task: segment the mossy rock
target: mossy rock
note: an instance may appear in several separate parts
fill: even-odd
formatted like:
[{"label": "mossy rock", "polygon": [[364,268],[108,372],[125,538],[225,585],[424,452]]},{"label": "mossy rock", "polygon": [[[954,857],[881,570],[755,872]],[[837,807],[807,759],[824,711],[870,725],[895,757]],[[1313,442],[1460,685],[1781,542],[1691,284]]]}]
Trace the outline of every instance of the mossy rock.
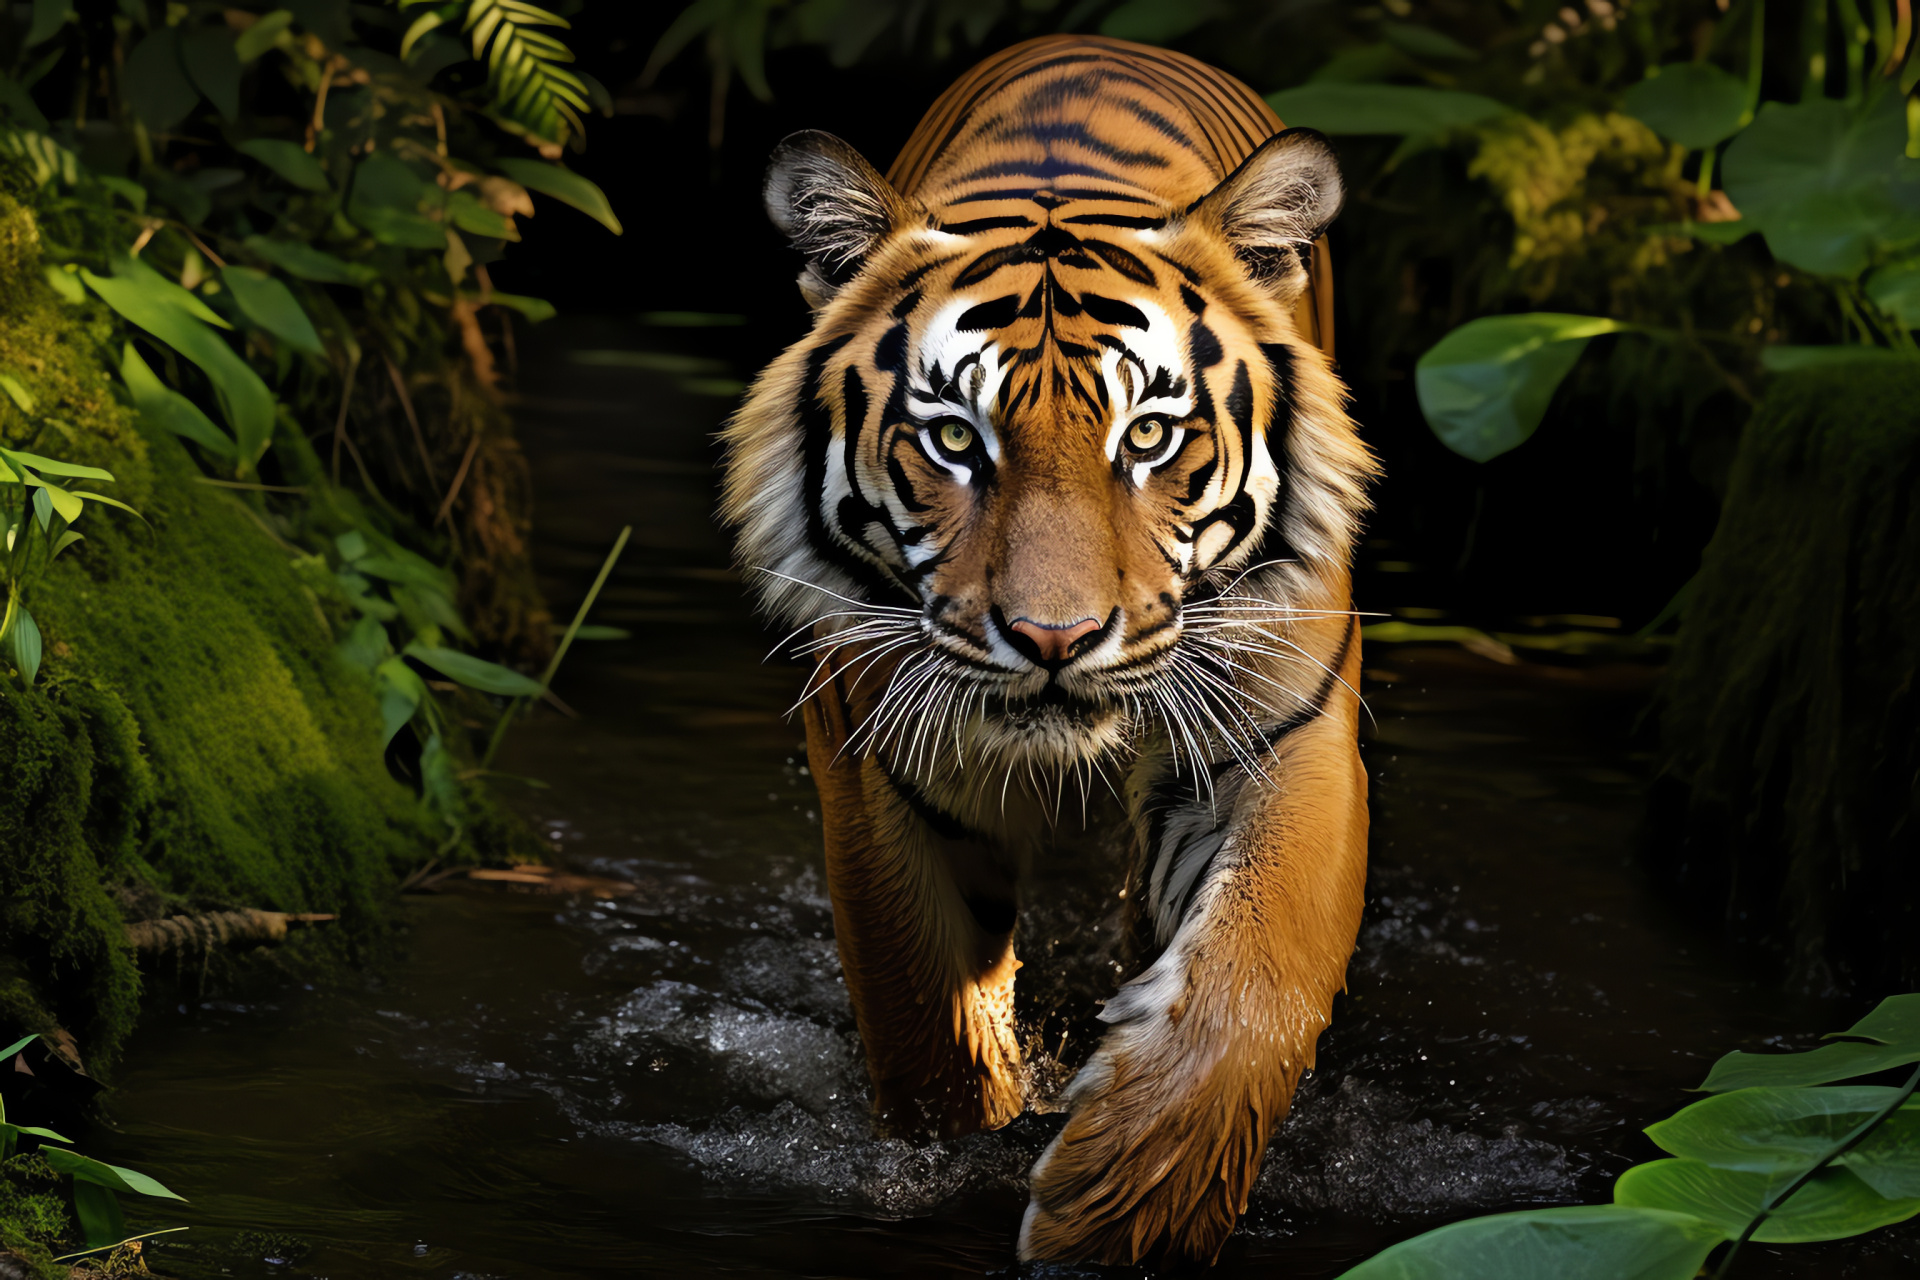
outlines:
[{"label": "mossy rock", "polygon": [[1686,803],[1671,816],[1683,832],[1668,868],[1723,910],[1738,932],[1784,944],[1794,973],[1815,987],[1849,981],[1890,991],[1920,984],[1920,601],[1920,364],[1877,361],[1780,376],[1773,382],[1739,446],[1721,519],[1692,590],[1663,694],[1662,729],[1669,773],[1686,784]]},{"label": "mossy rock", "polygon": [[36,688],[0,682],[0,1016],[31,1030],[55,1019],[78,1035],[90,1062],[109,1060],[133,1022],[140,986],[120,904],[175,910],[236,906],[341,914],[343,927],[319,946],[345,952],[364,943],[385,916],[398,871],[424,858],[437,834],[409,790],[389,778],[382,762],[379,708],[365,678],[335,656],[335,622],[295,571],[292,554],[246,495],[208,485],[181,441],[150,430],[115,395],[107,361],[118,357],[113,324],[102,306],[64,303],[41,277],[30,215],[0,194],[0,366],[29,388],[43,413],[68,424],[28,443],[22,416],[0,408],[0,440],[113,472],[107,491],[142,511],[151,527],[123,513],[90,506],[78,529],[87,539],[65,554],[27,600],[44,636],[46,656]]}]

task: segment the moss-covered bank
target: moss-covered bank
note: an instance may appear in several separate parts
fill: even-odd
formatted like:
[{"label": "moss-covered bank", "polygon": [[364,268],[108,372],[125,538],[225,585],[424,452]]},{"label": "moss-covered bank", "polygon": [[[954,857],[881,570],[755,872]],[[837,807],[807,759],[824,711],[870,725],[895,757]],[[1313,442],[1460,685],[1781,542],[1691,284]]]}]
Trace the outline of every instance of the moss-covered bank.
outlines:
[{"label": "moss-covered bank", "polygon": [[1797,373],[1777,378],[1739,446],[1719,527],[1702,560],[1665,688],[1663,726],[1670,771],[1686,785],[1685,802],[1669,815],[1684,833],[1669,869],[1725,910],[1736,932],[1786,944],[1799,977],[1819,984],[1832,977],[1906,990],[1920,981],[1920,577],[1920,365],[1888,361]]},{"label": "moss-covered bank", "polygon": [[63,303],[43,279],[32,217],[0,195],[0,361],[67,430],[47,428],[29,445],[21,417],[7,407],[0,434],[10,444],[112,471],[111,493],[141,510],[152,525],[94,507],[80,527],[88,539],[62,557],[28,600],[46,640],[46,662],[32,691],[10,678],[0,685],[0,1022],[38,1031],[56,1022],[73,1032],[92,1063],[108,1062],[133,1021],[141,981],[123,930],[127,916],[226,906],[341,913],[345,926],[327,946],[351,947],[380,917],[399,869],[422,858],[434,834],[412,795],[383,768],[379,711],[366,679],[339,660],[329,607],[296,573],[293,554],[241,493],[209,486],[179,440],[148,428],[116,398],[106,363],[117,347],[105,308]]}]

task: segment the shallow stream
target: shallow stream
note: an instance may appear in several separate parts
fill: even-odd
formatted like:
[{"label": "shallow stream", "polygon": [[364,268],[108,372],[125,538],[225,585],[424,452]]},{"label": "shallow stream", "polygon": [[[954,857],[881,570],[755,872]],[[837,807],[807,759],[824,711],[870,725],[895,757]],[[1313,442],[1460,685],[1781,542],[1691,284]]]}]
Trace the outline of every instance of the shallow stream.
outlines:
[{"label": "shallow stream", "polygon": [[[460,893],[406,898],[407,952],[377,981],[329,992],[287,986],[203,995],[146,1020],[88,1150],[159,1174],[193,1203],[165,1220],[194,1226],[151,1256],[167,1274],[309,1277],[865,1276],[1010,1274],[1027,1167],[1061,1123],[1058,1114],[1027,1114],[1002,1132],[925,1146],[875,1137],[866,1119],[866,1081],[835,954],[799,728],[783,718],[800,671],[766,651],[711,521],[710,433],[731,403],[724,341],[699,358],[661,353],[632,325],[577,323],[529,353],[520,412],[540,499],[537,557],[556,609],[570,611],[623,522],[636,534],[594,620],[632,629],[633,640],[578,646],[556,688],[580,719],[545,712],[516,731],[501,767],[549,784],[511,793],[564,864],[634,883],[636,894],[607,900]],[[1369,653],[1367,758],[1376,800],[1369,907],[1346,994],[1217,1274],[1322,1277],[1440,1221],[1507,1208],[1605,1199],[1615,1173],[1656,1153],[1638,1130],[1680,1106],[1718,1054],[1848,1025],[1860,1004],[1786,996],[1645,888],[1632,860],[1647,766],[1626,747],[1649,690],[1648,672],[1630,665],[1504,666],[1455,650],[1380,647]],[[1058,1079],[1092,1047],[1094,1002],[1111,991],[1121,866],[1092,839],[1042,864],[1021,921],[1022,1013]],[[1905,1276],[1920,1273],[1920,1233],[1908,1226],[1836,1247],[1755,1247],[1740,1276]]]}]

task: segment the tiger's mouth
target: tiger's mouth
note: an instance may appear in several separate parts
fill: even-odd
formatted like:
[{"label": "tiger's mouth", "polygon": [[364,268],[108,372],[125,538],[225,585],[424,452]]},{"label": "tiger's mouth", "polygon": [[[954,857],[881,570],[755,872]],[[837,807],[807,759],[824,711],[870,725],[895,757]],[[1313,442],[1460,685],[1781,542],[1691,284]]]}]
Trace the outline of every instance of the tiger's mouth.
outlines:
[{"label": "tiger's mouth", "polygon": [[1069,690],[1056,679],[1030,694],[993,696],[982,707],[986,717],[1003,731],[1016,735],[1102,737],[1127,715],[1120,703]]}]

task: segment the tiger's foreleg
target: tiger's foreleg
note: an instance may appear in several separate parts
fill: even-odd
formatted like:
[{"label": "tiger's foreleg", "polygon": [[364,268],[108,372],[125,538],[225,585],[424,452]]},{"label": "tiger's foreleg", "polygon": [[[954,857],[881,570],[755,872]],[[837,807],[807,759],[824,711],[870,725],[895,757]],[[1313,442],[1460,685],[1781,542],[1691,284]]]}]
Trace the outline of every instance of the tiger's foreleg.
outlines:
[{"label": "tiger's foreleg", "polygon": [[[1284,1116],[1301,1073],[1310,1067],[1357,934],[1363,900],[1366,832],[1365,779],[1356,744],[1356,697],[1337,685],[1322,715],[1299,725],[1278,741],[1268,764],[1272,785],[1246,781],[1218,820],[1194,798],[1154,822],[1147,864],[1162,876],[1150,899],[1165,948],[1154,963],[1108,1002],[1101,1016],[1111,1029],[1069,1090],[1072,1118],[1033,1170],[1031,1198],[1019,1240],[1023,1260],[1211,1262],[1243,1212],[1271,1132]],[[1338,666],[1349,684],[1358,684],[1358,643]]]},{"label": "tiger's foreleg", "polygon": [[1017,1116],[1024,1102],[1021,1061],[1013,1024],[1015,895],[1012,876],[991,847],[930,813],[911,786],[892,779],[880,755],[843,750],[858,721],[838,678],[806,704],[808,758],[819,789],[836,941],[875,1093],[875,1112],[889,1128],[950,1136],[999,1127]]}]

